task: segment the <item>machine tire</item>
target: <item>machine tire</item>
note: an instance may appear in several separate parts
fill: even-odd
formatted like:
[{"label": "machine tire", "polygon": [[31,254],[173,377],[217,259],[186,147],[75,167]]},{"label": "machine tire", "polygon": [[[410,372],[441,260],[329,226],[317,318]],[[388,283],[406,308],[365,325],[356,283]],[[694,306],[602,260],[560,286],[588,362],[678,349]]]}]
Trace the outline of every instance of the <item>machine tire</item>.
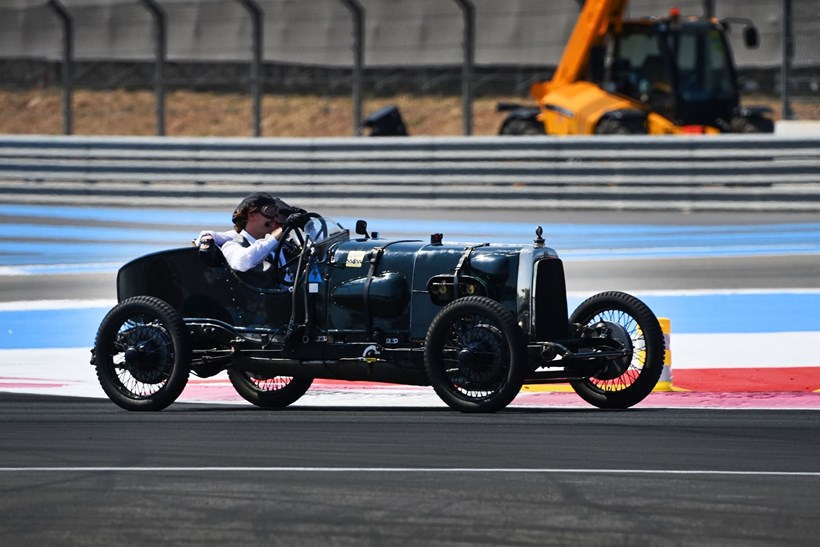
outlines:
[{"label": "machine tire", "polygon": [[475,296],[457,299],[446,306],[434,317],[426,336],[424,354],[426,372],[431,385],[442,400],[451,408],[467,413],[491,413],[505,408],[519,393],[527,370],[526,337],[512,314],[497,302],[487,297]]},{"label": "machine tire", "polygon": [[628,362],[611,363],[607,369],[590,378],[571,382],[571,386],[582,399],[599,408],[629,408],[644,399],[655,387],[663,370],[664,363],[665,341],[659,322],[650,308],[637,298],[621,292],[607,292],[594,295],[579,305],[570,317],[570,322],[588,326],[603,322],[611,326],[613,331],[622,333],[630,338],[626,342],[633,350]]},{"label": "machine tire", "polygon": [[632,118],[623,120],[610,118],[600,121],[595,128],[596,135],[640,135],[648,133],[643,125],[644,123]]},{"label": "machine tire", "polygon": [[259,407],[272,409],[277,408],[284,408],[295,402],[305,394],[311,386],[313,379],[282,376],[278,376],[271,378],[258,378],[254,374],[231,367],[227,370],[229,378],[237,393],[245,400]]},{"label": "machine tire", "polygon": [[500,135],[507,136],[524,136],[545,135],[545,130],[544,125],[537,120],[517,118],[511,118],[506,120],[499,132]]},{"label": "machine tire", "polygon": [[109,311],[101,323],[96,336],[93,359],[98,379],[103,390],[114,403],[127,410],[138,411],[154,411],[164,409],[176,400],[186,386],[190,370],[190,349],[188,335],[183,320],[175,309],[161,299],[147,296],[139,296],[122,301]]},{"label": "machine tire", "polygon": [[736,133],[742,133],[746,134],[757,133],[774,133],[774,122],[770,119],[759,116],[751,116],[753,117],[734,118],[731,125],[732,131]]}]

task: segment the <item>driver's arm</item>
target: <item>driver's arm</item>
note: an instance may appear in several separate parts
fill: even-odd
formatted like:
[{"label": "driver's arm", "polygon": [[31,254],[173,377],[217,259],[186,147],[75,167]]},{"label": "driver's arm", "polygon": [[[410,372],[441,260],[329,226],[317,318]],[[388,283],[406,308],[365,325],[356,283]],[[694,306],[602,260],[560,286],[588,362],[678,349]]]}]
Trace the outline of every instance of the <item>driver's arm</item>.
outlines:
[{"label": "driver's arm", "polygon": [[198,236],[192,242],[194,246],[199,246],[203,240],[209,238],[213,240],[217,247],[221,247],[225,242],[233,240],[236,236],[236,232],[233,230],[219,232],[211,230],[205,230],[200,232]]},{"label": "driver's arm", "polygon": [[228,241],[221,246],[221,250],[228,264],[232,269],[242,272],[250,270],[259,264],[275,250],[282,232],[281,227],[264,238],[254,241],[250,246],[246,247],[234,240]]}]

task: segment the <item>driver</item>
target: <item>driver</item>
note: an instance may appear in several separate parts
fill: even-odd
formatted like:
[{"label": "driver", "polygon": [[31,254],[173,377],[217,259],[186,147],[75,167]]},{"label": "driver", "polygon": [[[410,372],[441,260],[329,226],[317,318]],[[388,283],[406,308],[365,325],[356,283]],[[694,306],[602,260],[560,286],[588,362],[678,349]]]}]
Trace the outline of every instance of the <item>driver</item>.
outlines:
[{"label": "driver", "polygon": [[[264,192],[255,192],[243,199],[233,213],[234,230],[224,232],[202,231],[193,243],[201,248],[206,247],[213,243],[220,248],[229,266],[236,271],[244,272],[254,269],[265,272],[274,265],[267,260],[275,250],[283,233],[283,228],[289,216],[303,214],[304,210],[290,206],[282,200]],[[287,260],[284,251],[280,256],[280,264]]]}]

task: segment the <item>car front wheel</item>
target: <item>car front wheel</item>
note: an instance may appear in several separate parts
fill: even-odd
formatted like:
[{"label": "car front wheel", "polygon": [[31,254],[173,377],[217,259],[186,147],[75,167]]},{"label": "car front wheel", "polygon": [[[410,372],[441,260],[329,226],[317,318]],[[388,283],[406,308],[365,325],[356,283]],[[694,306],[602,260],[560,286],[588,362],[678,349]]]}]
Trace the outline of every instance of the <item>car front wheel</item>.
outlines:
[{"label": "car front wheel", "polygon": [[656,316],[642,301],[630,295],[619,292],[605,292],[593,296],[580,304],[570,317],[570,322],[595,330],[607,332],[609,336],[628,352],[627,356],[607,361],[599,372],[587,379],[571,382],[572,387],[581,398],[598,408],[628,408],[643,400],[655,387],[663,370],[665,346],[664,336]]}]

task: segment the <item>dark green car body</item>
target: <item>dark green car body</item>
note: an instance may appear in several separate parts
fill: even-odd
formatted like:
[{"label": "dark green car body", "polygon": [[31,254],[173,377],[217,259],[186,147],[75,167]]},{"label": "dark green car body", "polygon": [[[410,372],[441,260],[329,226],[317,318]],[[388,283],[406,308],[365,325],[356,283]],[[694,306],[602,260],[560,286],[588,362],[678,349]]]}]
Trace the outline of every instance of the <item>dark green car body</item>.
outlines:
[{"label": "dark green car body", "polygon": [[[435,233],[427,240],[395,240],[371,237],[363,224],[354,236],[329,219],[313,214],[310,223],[293,230],[299,249],[284,268],[272,268],[269,273],[233,271],[216,248],[180,248],[147,255],[122,266],[117,277],[118,304],[100,326],[93,362],[106,392],[121,406],[131,409],[157,409],[169,405],[181,392],[189,372],[205,378],[227,370],[238,392],[255,405],[285,407],[303,394],[314,379],[361,380],[414,385],[432,385],[447,404],[464,412],[495,412],[511,402],[523,384],[570,382],[581,396],[596,406],[624,408],[642,400],[656,384],[663,365],[664,341],[656,318],[644,304],[627,294],[612,292],[593,296],[570,316],[568,312],[563,263],[554,250],[545,246],[538,228],[532,244],[454,243]],[[264,383],[278,378],[297,379],[301,387],[285,398]],[[317,231],[312,223],[321,224],[321,238],[308,235]]]}]

